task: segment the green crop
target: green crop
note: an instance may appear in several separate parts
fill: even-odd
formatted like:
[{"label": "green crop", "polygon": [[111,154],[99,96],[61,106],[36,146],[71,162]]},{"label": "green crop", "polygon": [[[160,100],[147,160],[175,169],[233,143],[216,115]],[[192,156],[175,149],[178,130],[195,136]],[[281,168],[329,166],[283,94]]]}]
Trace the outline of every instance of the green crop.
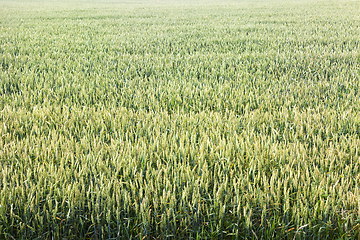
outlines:
[{"label": "green crop", "polygon": [[350,239],[359,237],[360,225],[360,81],[360,1],[195,1],[80,1],[74,2],[0,1],[0,239],[298,239]]}]

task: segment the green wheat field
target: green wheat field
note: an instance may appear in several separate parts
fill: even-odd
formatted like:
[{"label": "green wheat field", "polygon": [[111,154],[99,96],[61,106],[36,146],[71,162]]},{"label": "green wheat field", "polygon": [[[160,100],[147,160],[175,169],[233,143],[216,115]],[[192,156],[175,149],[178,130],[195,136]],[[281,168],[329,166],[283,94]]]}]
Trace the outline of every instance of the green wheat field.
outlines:
[{"label": "green wheat field", "polygon": [[0,0],[0,239],[283,239],[358,239],[360,229],[360,0],[318,1],[170,0],[100,0],[55,1],[27,0]]}]

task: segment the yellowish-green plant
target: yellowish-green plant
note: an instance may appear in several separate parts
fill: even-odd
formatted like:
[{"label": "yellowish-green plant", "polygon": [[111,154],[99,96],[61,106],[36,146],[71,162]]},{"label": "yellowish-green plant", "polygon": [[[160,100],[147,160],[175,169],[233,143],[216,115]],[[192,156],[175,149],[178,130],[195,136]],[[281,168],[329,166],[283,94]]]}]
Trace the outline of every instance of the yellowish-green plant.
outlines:
[{"label": "yellowish-green plant", "polygon": [[30,2],[24,1],[0,1],[0,239],[87,239],[91,238],[112,239],[192,238],[315,239],[354,238],[359,235],[360,194],[359,190],[360,106],[359,90],[360,60],[360,5],[358,1],[282,2],[169,2],[82,2],[67,4],[52,2]]}]

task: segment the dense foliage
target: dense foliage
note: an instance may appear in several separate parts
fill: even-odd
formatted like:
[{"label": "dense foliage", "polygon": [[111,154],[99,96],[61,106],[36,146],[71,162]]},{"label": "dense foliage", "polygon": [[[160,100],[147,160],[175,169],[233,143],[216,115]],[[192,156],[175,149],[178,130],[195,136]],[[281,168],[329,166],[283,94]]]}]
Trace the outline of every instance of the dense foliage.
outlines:
[{"label": "dense foliage", "polygon": [[360,225],[360,158],[360,81],[360,5],[359,1],[289,2],[170,2],[79,2],[70,4],[54,2],[30,2],[24,1],[0,1],[0,239],[87,239],[91,238],[112,239],[227,238],[253,239],[354,238],[359,235]]}]

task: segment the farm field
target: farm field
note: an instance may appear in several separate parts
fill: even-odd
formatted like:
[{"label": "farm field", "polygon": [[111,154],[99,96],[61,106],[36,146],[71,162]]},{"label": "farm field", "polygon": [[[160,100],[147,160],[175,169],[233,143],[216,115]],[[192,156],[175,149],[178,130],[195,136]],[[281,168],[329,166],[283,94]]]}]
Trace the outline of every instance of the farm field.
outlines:
[{"label": "farm field", "polygon": [[0,239],[354,239],[360,237],[360,1],[231,1],[144,1],[90,1],[8,1],[0,0]]}]

